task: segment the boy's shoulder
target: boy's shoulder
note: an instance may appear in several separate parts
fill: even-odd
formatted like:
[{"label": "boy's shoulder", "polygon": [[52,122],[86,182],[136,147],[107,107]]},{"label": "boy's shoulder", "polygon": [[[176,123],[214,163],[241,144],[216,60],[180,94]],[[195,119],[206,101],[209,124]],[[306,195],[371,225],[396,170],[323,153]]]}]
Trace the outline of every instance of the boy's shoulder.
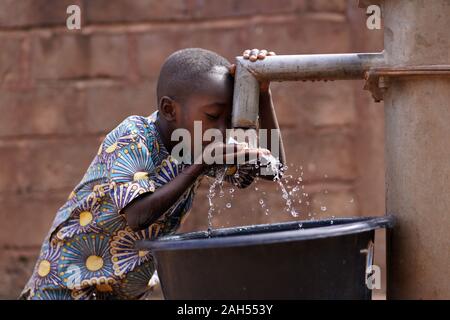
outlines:
[{"label": "boy's shoulder", "polygon": [[131,115],[126,118],[118,125],[114,129],[108,133],[106,139],[111,138],[113,141],[121,137],[134,137],[137,139],[146,140],[149,138],[154,138],[157,133],[154,125],[156,118],[156,112],[155,112],[149,116]]},{"label": "boy's shoulder", "polygon": [[135,115],[131,115],[125,118],[114,130],[117,129],[126,129],[129,131],[143,131],[148,130],[149,127],[153,125],[156,118],[152,115],[146,117],[146,116]]},{"label": "boy's shoulder", "polygon": [[133,145],[137,145],[146,146],[147,150],[151,152],[162,153],[156,157],[159,159],[166,156],[162,141],[155,124],[156,118],[156,112],[155,112],[149,116],[132,115],[127,117],[106,135],[98,151],[98,155],[100,160],[105,157],[109,159],[112,155],[117,154],[120,150],[133,147]]}]

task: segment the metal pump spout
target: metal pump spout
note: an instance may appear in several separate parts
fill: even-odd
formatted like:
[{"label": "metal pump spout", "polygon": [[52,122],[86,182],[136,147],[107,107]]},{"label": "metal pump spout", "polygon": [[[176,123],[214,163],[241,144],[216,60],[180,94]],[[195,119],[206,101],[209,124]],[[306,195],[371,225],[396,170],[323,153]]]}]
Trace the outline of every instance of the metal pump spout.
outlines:
[{"label": "metal pump spout", "polygon": [[251,62],[241,57],[236,57],[236,70],[233,101],[232,124],[234,128],[240,128],[247,129],[256,128],[258,116],[259,96],[259,80],[282,81],[317,80],[337,80],[364,79],[368,70],[372,68],[380,67],[384,65],[384,57],[383,52],[379,53],[324,54],[300,55],[291,55],[269,56],[262,60]]}]

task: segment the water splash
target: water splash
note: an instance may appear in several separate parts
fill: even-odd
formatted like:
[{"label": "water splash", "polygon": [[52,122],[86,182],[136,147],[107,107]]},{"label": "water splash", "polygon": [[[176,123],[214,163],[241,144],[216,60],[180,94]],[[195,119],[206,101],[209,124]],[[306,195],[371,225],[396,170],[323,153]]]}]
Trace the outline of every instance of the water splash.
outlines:
[{"label": "water splash", "polygon": [[212,229],[212,216],[215,209],[215,208],[213,201],[214,196],[215,198],[216,192],[216,188],[218,184],[220,187],[221,192],[223,192],[223,187],[222,187],[225,174],[227,168],[217,169],[215,179],[213,179],[211,184],[210,185],[209,192],[207,193],[208,203],[209,201],[208,220],[208,233],[210,236]]},{"label": "water splash", "polygon": [[[305,190],[304,173],[303,166],[295,167],[292,163],[291,168],[291,172],[295,170],[295,176],[286,174],[288,167],[284,166],[271,154],[263,154],[260,158],[251,160],[248,164],[253,164],[256,169],[260,169],[261,174],[267,174],[271,175],[276,183],[276,188],[281,194],[281,198],[284,203],[284,210],[289,213],[293,217],[298,217],[300,214],[295,207],[301,204],[305,209],[305,218],[307,214],[309,219],[314,220],[316,213],[313,209],[312,202],[316,203],[316,200],[310,198],[310,194]],[[208,219],[208,232],[211,233],[212,229],[212,218],[214,213],[219,213],[222,207],[215,205],[213,200],[217,194],[216,189],[219,187],[218,197],[227,199],[221,206],[225,209],[231,209],[236,186],[232,186],[224,191],[223,184],[227,166],[217,170],[216,177],[210,185],[207,197],[209,202]],[[270,211],[270,207],[266,193],[262,187],[258,184],[259,178],[257,177],[253,183],[254,190],[259,196],[257,201],[262,212],[268,215]],[[319,212],[326,212],[328,209],[325,205],[321,204],[318,208]],[[324,189],[323,193],[328,195],[328,190]],[[257,211],[253,205],[250,211]],[[327,179],[329,175],[322,176]],[[237,172],[234,177],[239,177]],[[351,198],[350,202],[355,201]]]},{"label": "water splash", "polygon": [[[293,206],[293,200],[290,198],[293,194],[293,190],[289,191],[288,190],[284,183],[288,184],[290,179],[294,176],[290,175],[287,175],[283,177],[283,173],[289,168],[287,166],[283,166],[280,161],[271,154],[263,154],[259,159],[258,163],[255,164],[255,168],[261,167],[261,171],[263,174],[272,175],[274,180],[278,185],[282,193],[282,197],[285,201],[286,207],[286,211],[291,213],[292,217],[297,217],[299,214]],[[294,193],[299,189],[297,188]],[[287,187],[290,188],[290,186]]]}]

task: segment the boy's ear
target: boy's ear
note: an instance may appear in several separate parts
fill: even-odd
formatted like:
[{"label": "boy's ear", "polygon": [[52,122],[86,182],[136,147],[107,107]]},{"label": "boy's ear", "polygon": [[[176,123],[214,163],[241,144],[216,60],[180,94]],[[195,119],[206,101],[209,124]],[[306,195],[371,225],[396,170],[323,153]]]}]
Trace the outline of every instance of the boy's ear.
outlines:
[{"label": "boy's ear", "polygon": [[163,96],[160,100],[159,109],[160,112],[163,117],[168,121],[174,121],[176,117],[176,109],[175,104],[176,102],[174,100],[167,96]]}]

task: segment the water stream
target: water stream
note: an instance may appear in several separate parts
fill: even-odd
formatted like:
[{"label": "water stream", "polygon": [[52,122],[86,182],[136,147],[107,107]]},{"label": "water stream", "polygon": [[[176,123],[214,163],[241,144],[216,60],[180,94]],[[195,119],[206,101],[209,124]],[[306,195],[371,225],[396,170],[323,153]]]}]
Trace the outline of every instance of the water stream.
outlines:
[{"label": "water stream", "polygon": [[[311,210],[311,202],[309,194],[305,190],[305,185],[303,179],[304,171],[301,165],[295,168],[293,164],[290,164],[290,171],[295,173],[287,174],[288,166],[283,166],[272,154],[262,155],[257,159],[253,160],[247,163],[254,165],[256,169],[260,170],[261,174],[269,174],[273,179],[277,186],[277,191],[279,191],[284,203],[284,211],[295,218],[299,217],[301,213],[305,216],[304,219],[309,219],[313,220],[316,213]],[[224,190],[224,179],[227,167],[216,169],[215,177],[211,181],[207,196],[209,204],[208,217],[208,232],[210,233],[213,228],[213,214],[221,212],[221,209],[231,209],[236,186],[230,186],[227,193]],[[259,181],[261,178],[257,176],[253,182],[253,190],[258,196],[258,203],[265,215],[270,215],[269,203],[267,201],[267,193],[264,189],[260,187]],[[217,194],[217,190],[220,198],[224,198],[226,195],[230,197],[223,207],[215,205],[214,200]],[[328,210],[325,205],[322,204],[316,209],[323,213]],[[306,212],[301,212],[296,209],[296,205],[306,207]],[[237,143],[235,140],[231,140],[227,143]],[[252,205],[251,211],[256,211]],[[323,193],[328,194],[327,189]],[[236,177],[238,178],[238,172]]]}]

